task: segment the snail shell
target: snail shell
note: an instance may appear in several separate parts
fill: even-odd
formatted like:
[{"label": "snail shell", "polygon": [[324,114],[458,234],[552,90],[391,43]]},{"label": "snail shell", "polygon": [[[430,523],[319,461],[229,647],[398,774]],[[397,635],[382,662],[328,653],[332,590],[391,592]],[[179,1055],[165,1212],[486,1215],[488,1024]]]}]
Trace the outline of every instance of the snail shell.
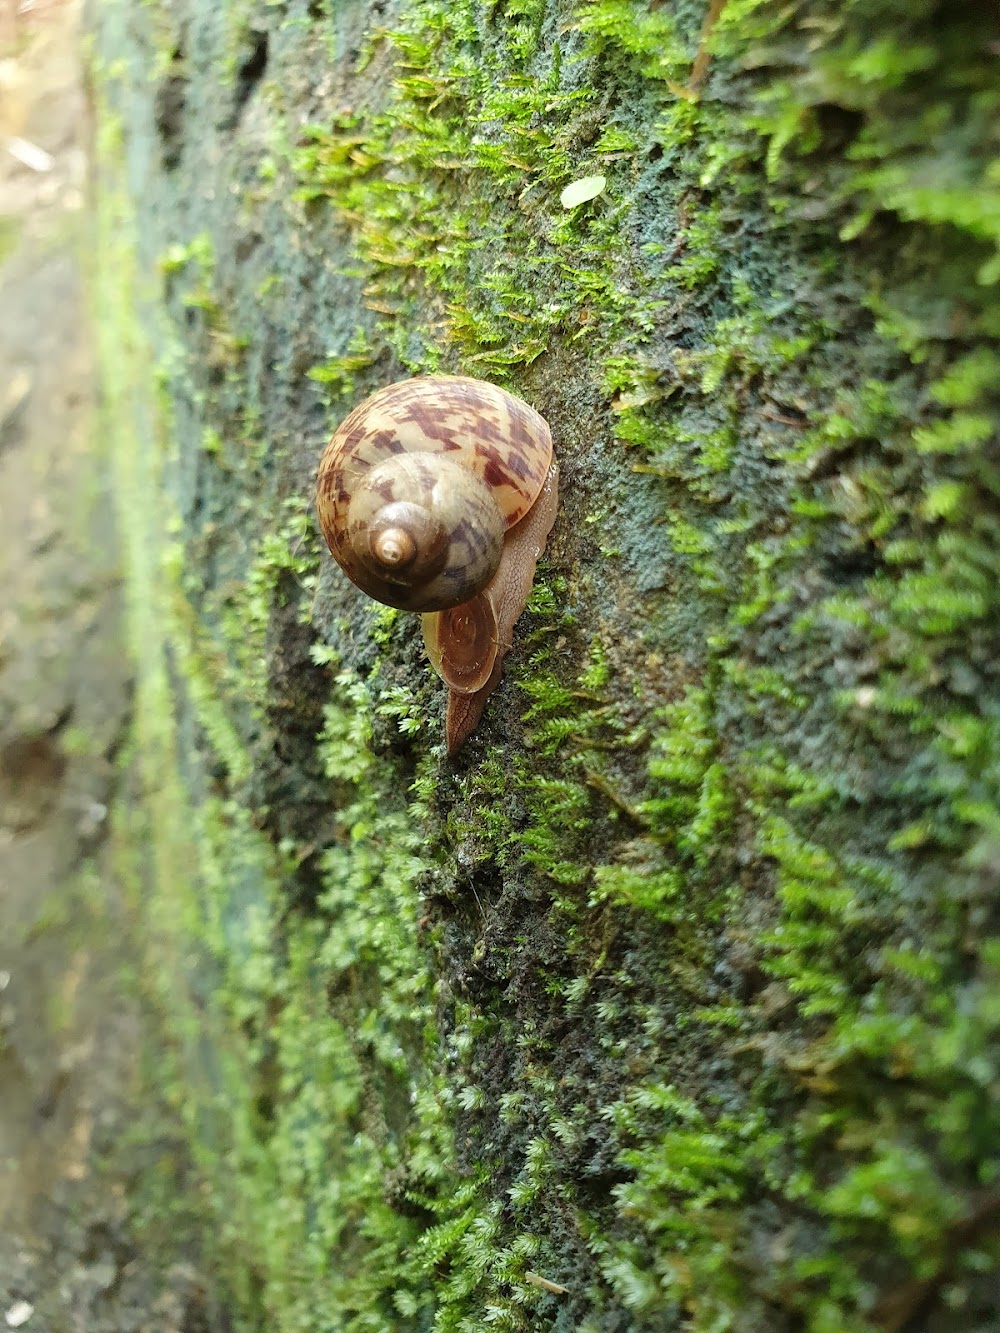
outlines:
[{"label": "snail shell", "polygon": [[542,490],[531,509],[506,535],[500,565],[489,585],[472,601],[451,611],[422,616],[425,645],[432,665],[449,687],[445,732],[448,754],[456,753],[477,725],[489,695],[501,679],[503,659],[513,643],[513,630],[530,593],[537,561],[544,548],[556,516],[558,497],[558,464],[553,460]]},{"label": "snail shell", "polygon": [[493,385],[464,377],[432,376],[404,381],[379,390],[351,413],[335,433],[320,463],[317,497],[320,524],[331,551],[350,579],[373,598],[404,610],[437,611],[462,604],[484,588],[499,567],[504,532],[518,522],[531,507],[545,482],[552,456],[551,434],[543,418],[526,404]]},{"label": "snail shell", "polygon": [[550,432],[545,420],[526,404],[498,387],[466,377],[428,376],[387,386],[358,406],[338,428],[321,459],[317,487],[318,519],[330,550],[349,578],[368,595],[395,608],[424,612],[424,636],[431,662],[450,688],[449,719],[456,695],[475,702],[463,706],[463,716],[475,715],[470,727],[446,726],[449,752],[454,752],[476,724],[486,698],[499,679],[501,659],[511,645],[513,628],[530,590],[535,564],[556,515],[556,476]]}]

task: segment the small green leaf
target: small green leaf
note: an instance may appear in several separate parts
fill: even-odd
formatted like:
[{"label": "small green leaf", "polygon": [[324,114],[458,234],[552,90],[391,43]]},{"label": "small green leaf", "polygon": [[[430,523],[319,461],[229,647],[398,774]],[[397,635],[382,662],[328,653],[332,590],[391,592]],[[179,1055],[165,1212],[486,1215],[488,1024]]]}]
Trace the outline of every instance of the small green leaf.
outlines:
[{"label": "small green leaf", "polygon": [[560,196],[560,202],[565,209],[571,209],[594,198],[604,190],[606,185],[606,177],[602,175],[595,175],[586,177],[571,183],[564,188]]}]

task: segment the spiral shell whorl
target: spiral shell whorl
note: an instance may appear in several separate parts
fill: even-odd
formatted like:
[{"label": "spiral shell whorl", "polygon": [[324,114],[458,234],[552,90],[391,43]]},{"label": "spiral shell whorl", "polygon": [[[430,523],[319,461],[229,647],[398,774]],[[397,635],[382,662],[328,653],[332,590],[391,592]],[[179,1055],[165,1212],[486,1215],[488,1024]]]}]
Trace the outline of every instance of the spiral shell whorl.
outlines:
[{"label": "spiral shell whorl", "polygon": [[490,582],[499,562],[503,544],[503,518],[484,482],[444,455],[395,455],[369,472],[357,486],[348,507],[346,539],[337,557],[354,582],[376,599],[406,610],[433,611],[465,602]]},{"label": "spiral shell whorl", "polygon": [[528,513],[544,483],[551,459],[551,437],[546,423],[530,406],[495,386],[463,377],[431,376],[391,385],[375,393],[348,416],[331,440],[320,464],[316,498],[320,522],[330,550],[352,581],[376,599],[406,610],[433,611],[457,606],[475,596],[491,579],[500,560],[504,532]]}]

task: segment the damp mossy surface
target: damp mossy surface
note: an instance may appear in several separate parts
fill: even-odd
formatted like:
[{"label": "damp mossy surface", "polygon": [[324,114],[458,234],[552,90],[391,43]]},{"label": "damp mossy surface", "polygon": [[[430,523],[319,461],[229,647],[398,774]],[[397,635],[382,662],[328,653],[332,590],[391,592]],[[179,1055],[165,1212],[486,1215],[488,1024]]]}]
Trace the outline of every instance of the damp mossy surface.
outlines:
[{"label": "damp mossy surface", "polygon": [[[857,1330],[986,1330],[999,1319],[1000,1089],[998,447],[1000,220],[995,18],[984,4],[730,0],[208,4],[112,1],[95,14],[94,68],[118,175],[104,235],[106,278],[106,366],[130,366],[116,451],[138,663],[150,956],[171,1041],[169,1068],[212,1216],[216,1262],[249,1329]],[[562,472],[561,511],[501,686],[457,764],[443,758],[440,689],[423,661],[416,620],[361,599],[324,554],[311,509],[314,468],[332,426],[369,391],[395,378],[435,370],[476,374],[518,391],[551,421]],[[604,188],[574,208],[561,204],[564,187],[600,175]]]}]

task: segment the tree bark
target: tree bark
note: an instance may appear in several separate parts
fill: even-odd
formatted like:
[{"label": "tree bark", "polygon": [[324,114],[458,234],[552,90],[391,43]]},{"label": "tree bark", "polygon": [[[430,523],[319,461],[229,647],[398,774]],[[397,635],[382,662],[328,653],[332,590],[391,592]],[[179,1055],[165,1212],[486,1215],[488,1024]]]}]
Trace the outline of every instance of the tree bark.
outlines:
[{"label": "tree bark", "polygon": [[[216,1264],[246,1322],[276,1329],[986,1330],[998,1320],[998,867],[998,243],[996,16],[992,8],[904,0],[700,3],[579,0],[228,3],[109,0],[95,9],[95,66],[105,124],[100,301],[133,610],[145,813],[131,845],[169,1037],[164,1066],[187,1116],[213,1222]],[[418,617],[375,606],[350,586],[320,545],[312,505],[314,469],[333,427],[375,387],[437,369],[501,382],[547,417],[561,468],[559,515],[500,685],[458,759],[443,753],[443,690],[422,658]],[[564,187],[588,177],[590,199],[566,208]]]}]

